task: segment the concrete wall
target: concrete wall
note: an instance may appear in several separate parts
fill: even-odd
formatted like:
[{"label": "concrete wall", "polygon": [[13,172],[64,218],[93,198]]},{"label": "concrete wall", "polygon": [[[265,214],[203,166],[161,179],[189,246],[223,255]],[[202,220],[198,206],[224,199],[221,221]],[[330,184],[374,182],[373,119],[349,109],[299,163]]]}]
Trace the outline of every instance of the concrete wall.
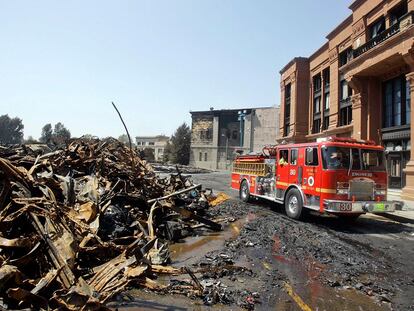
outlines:
[{"label": "concrete wall", "polygon": [[[191,142],[190,165],[203,168],[215,170],[215,169],[222,170],[230,169],[232,161],[235,156],[237,150],[243,150],[243,153],[256,152],[260,152],[265,144],[274,144],[278,135],[279,119],[278,113],[280,108],[272,107],[266,108],[252,108],[247,110],[243,128],[244,133],[243,146],[240,148],[240,123],[237,119],[237,110],[208,111],[202,112],[192,113],[192,137]],[[213,135],[207,139],[201,139],[200,133],[207,130],[209,128]]]},{"label": "concrete wall", "polygon": [[[213,146],[205,146],[203,147],[191,147],[190,152],[190,166],[198,167],[207,169],[216,170],[217,168],[217,148],[211,147]],[[207,157],[207,162],[205,159],[206,155]],[[200,158],[201,155],[201,160]]]},{"label": "concrete wall", "polygon": [[190,156],[190,165],[192,166],[209,169],[216,169],[216,161],[217,157],[214,148],[217,143],[217,124],[215,124],[215,119],[212,113],[208,112],[206,114],[198,115],[193,116],[192,121],[191,143]]},{"label": "concrete wall", "polygon": [[276,144],[276,141],[279,135],[279,107],[270,107],[268,108],[261,108],[255,109],[255,112],[252,118],[253,140],[251,144],[251,150],[254,152],[260,152],[265,145]]}]

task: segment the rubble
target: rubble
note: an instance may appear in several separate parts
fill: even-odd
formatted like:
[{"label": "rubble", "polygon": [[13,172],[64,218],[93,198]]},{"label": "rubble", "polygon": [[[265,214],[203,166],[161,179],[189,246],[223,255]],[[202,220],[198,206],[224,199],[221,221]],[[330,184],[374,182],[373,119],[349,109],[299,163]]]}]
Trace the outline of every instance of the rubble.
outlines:
[{"label": "rubble", "polygon": [[[60,308],[68,310],[105,309],[105,303],[128,285],[132,285],[158,291],[166,290],[188,292],[201,298],[205,289],[191,271],[169,267],[168,240],[179,240],[201,226],[220,231],[220,225],[204,216],[211,200],[201,189],[200,185],[194,185],[179,173],[163,179],[157,177],[152,168],[133,151],[114,139],[74,139],[65,147],[52,151],[46,146],[0,147],[0,308],[20,309],[29,308],[39,309]],[[159,284],[156,280],[158,274],[177,274],[188,273],[193,280],[184,286]]]},{"label": "rubble", "polygon": [[213,171],[207,169],[195,167],[184,165],[173,165],[158,163],[151,163],[152,166],[156,172],[161,173],[176,173],[178,169],[178,171],[184,174],[205,174],[210,173]]}]

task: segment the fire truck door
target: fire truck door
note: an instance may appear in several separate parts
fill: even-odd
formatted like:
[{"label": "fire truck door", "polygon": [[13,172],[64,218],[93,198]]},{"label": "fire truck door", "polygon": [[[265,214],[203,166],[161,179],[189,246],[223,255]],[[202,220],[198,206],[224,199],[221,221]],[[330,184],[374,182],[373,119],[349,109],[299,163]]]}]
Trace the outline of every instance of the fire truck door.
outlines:
[{"label": "fire truck door", "polygon": [[290,155],[289,158],[289,175],[288,180],[289,184],[298,184],[298,175],[299,171],[298,170],[298,149],[294,148],[293,148],[289,150]]},{"label": "fire truck door", "polygon": [[315,196],[320,196],[321,187],[321,181],[320,166],[321,162],[319,156],[318,147],[307,147],[305,150],[305,164],[303,168],[303,188],[306,189],[308,194]]},{"label": "fire truck door", "polygon": [[276,166],[277,164],[276,175],[276,186],[277,188],[286,189],[288,185],[289,179],[289,164],[288,153],[289,155],[288,149],[280,149],[278,153],[277,161]]}]

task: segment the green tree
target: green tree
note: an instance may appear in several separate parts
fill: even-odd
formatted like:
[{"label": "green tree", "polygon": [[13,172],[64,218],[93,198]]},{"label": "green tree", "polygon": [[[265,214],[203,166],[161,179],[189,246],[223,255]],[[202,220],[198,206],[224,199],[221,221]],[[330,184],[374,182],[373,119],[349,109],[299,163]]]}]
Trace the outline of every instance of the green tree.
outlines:
[{"label": "green tree", "polygon": [[[123,134],[119,136],[118,139],[121,142],[128,146],[129,146],[129,140],[127,135],[125,134]],[[132,140],[131,142],[132,146],[135,146],[134,142]]]},{"label": "green tree", "polygon": [[147,161],[153,161],[155,160],[155,156],[154,149],[150,148],[144,148],[141,152],[141,158]]},{"label": "green tree", "polygon": [[37,140],[32,137],[34,136],[28,136],[28,138],[24,140],[24,143],[27,144],[37,144],[38,142]]},{"label": "green tree", "polygon": [[82,139],[91,140],[95,138],[97,138],[97,136],[90,134],[85,134],[81,136]]},{"label": "green tree", "polygon": [[167,141],[166,146],[165,145],[164,150],[163,161],[167,163],[170,162],[172,162],[172,146],[170,142],[171,141]]},{"label": "green tree", "polygon": [[52,125],[49,123],[45,125],[44,125],[42,129],[41,136],[39,139],[40,142],[48,144],[49,143],[50,143],[53,137]]},{"label": "green tree", "polygon": [[71,138],[71,134],[69,130],[60,122],[59,122],[55,124],[53,134],[53,142],[56,144],[62,144],[64,143]]},{"label": "green tree", "polygon": [[23,140],[23,132],[24,126],[21,119],[16,117],[11,119],[7,114],[0,116],[0,144],[20,144]]},{"label": "green tree", "polygon": [[185,123],[184,123],[178,127],[175,132],[171,139],[171,151],[168,157],[170,162],[185,165],[189,165],[190,154],[191,134],[191,130],[189,126]]}]

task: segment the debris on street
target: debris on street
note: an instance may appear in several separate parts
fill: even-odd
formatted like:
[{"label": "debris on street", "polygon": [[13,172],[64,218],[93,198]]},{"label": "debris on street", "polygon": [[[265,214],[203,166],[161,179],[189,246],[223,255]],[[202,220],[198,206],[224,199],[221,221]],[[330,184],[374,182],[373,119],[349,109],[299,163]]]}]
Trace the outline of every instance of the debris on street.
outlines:
[{"label": "debris on street", "polygon": [[[206,290],[190,270],[172,268],[169,264],[168,242],[182,239],[201,227],[214,230],[221,230],[221,225],[208,218],[207,210],[212,199],[203,190],[179,173],[166,178],[158,178],[151,166],[139,158],[136,152],[114,139],[74,139],[62,148],[51,150],[46,146],[0,147],[0,309],[44,308],[61,308],[70,310],[89,309],[105,309],[105,303],[128,285],[159,291],[178,291],[201,297]],[[190,274],[191,280],[184,285],[176,284],[164,285],[156,282],[157,274]]]},{"label": "debris on street", "polygon": [[154,168],[155,172],[164,173],[175,173],[178,171],[183,174],[205,174],[210,173],[213,171],[207,169],[195,167],[188,166],[186,165],[181,165],[175,164],[177,165],[171,165],[160,163],[151,163],[151,166]]},{"label": "debris on street", "polygon": [[230,196],[224,193],[225,192],[221,192],[216,195],[218,196],[215,196],[211,197],[211,200],[209,200],[210,205],[213,207],[219,205],[219,204],[224,202],[230,199]]}]

